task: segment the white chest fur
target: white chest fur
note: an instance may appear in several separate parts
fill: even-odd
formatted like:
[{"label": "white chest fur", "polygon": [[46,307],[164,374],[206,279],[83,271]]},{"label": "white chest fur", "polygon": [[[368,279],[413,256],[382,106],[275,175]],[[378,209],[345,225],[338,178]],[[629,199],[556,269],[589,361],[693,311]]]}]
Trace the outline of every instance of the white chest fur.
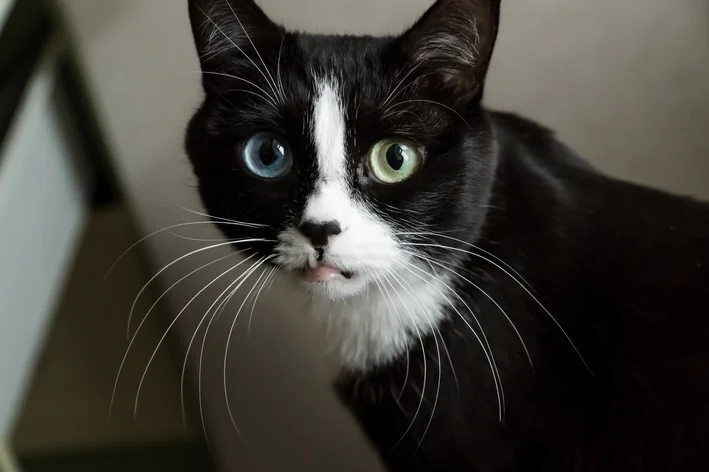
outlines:
[{"label": "white chest fur", "polygon": [[366,370],[385,364],[403,355],[413,344],[421,342],[422,338],[435,332],[444,317],[445,307],[454,302],[448,280],[430,278],[422,273],[399,273],[380,277],[376,282],[370,284],[368,290],[354,297],[341,301],[335,301],[319,297],[312,300],[306,305],[306,309],[327,328],[327,341],[332,352],[343,367],[354,370]]}]

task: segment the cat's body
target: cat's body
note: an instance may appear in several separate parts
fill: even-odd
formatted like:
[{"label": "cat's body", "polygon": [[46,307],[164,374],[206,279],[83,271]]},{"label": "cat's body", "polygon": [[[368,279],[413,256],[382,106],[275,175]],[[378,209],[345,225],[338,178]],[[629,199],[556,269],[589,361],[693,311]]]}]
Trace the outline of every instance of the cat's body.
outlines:
[{"label": "cat's body", "polygon": [[[478,379],[490,377],[490,369],[467,325],[449,308],[451,321],[440,328],[457,375],[453,376],[447,355],[441,347],[442,380],[436,397],[439,356],[432,336],[425,340],[428,374],[425,399],[414,422],[423,383],[423,358],[419,345],[413,345],[405,391],[406,359],[370,374],[343,374],[337,387],[340,394],[377,445],[392,471],[706,471],[709,437],[709,205],[608,178],[578,160],[547,131],[516,117],[494,113],[491,118],[502,135],[497,184],[493,191],[486,229],[477,245],[511,264],[562,326],[589,366],[590,372],[550,317],[522,287],[496,265],[469,255],[457,270],[478,285],[510,314],[525,340],[535,369],[531,368],[518,338],[495,305],[480,291],[458,282],[459,291],[477,315],[497,356],[505,394],[505,419],[500,423],[494,385]],[[434,416],[429,426],[434,399],[438,397]],[[651,213],[639,212],[638,208],[653,208]],[[513,275],[512,270],[486,255]]]},{"label": "cat's body", "polygon": [[485,76],[497,32],[498,0],[439,0],[415,26],[398,38],[358,38],[284,33],[250,0],[190,0],[190,12],[204,75],[205,100],[189,126],[186,145],[206,208],[222,231],[251,254],[250,278],[260,264],[270,264],[297,281],[312,300],[312,313],[327,323],[343,367],[336,388],[392,471],[531,472],[704,471],[709,460],[709,205],[609,178],[585,163],[541,127],[512,115],[488,112],[480,106]]}]

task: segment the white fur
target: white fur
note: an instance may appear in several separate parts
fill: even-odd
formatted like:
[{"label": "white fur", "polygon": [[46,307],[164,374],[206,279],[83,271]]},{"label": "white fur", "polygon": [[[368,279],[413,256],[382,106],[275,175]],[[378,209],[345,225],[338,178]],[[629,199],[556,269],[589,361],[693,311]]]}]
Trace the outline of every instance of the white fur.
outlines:
[{"label": "white fur", "polygon": [[[329,326],[330,339],[343,365],[349,368],[363,370],[388,362],[400,355],[420,336],[429,335],[442,318],[442,309],[445,304],[446,281],[427,280],[421,273],[412,274],[407,268],[413,261],[401,248],[391,227],[362,202],[357,200],[348,184],[347,166],[346,119],[336,82],[322,81],[317,85],[313,110],[312,138],[315,145],[318,175],[313,193],[308,198],[303,216],[304,221],[324,222],[337,221],[343,232],[330,240],[325,255],[325,262],[341,269],[355,272],[355,277],[328,283],[302,283],[312,294],[311,311]],[[278,262],[295,273],[313,260],[315,250],[296,227],[285,230],[279,237]]]},{"label": "white fur", "polygon": [[332,180],[344,181],[345,177],[346,149],[346,126],[343,106],[337,92],[337,82],[323,81],[317,85],[317,94],[314,105],[312,132],[317,154],[316,155],[321,182]]},{"label": "white fur", "polygon": [[405,354],[408,349],[417,345],[420,340],[433,333],[443,320],[443,307],[448,303],[441,294],[445,294],[453,302],[454,298],[446,286],[449,282],[446,277],[443,283],[433,279],[427,280],[423,273],[413,270],[419,276],[397,270],[395,279],[390,273],[376,283],[369,279],[367,291],[343,301],[336,301],[322,297],[314,297],[307,307],[314,316],[327,327],[327,338],[331,352],[335,353],[340,364],[351,370],[364,371],[386,364]]}]

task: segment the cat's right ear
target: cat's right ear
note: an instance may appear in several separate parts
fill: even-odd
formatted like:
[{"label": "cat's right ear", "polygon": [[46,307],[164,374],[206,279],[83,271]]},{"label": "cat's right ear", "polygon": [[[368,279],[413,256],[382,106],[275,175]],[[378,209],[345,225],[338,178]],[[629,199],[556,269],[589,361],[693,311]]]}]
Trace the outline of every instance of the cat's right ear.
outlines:
[{"label": "cat's right ear", "polygon": [[434,4],[400,39],[400,43],[407,58],[415,63],[423,79],[431,81],[435,88],[446,92],[448,96],[456,98],[455,102],[462,103],[481,95],[485,78],[497,35],[501,0],[437,0]]},{"label": "cat's right ear", "polygon": [[189,14],[195,43],[203,70],[208,66],[213,69],[226,62],[234,66],[245,60],[244,64],[252,64],[254,60],[259,59],[257,50],[267,50],[275,40],[277,47],[283,34],[281,28],[273,22],[253,0],[188,0]]}]

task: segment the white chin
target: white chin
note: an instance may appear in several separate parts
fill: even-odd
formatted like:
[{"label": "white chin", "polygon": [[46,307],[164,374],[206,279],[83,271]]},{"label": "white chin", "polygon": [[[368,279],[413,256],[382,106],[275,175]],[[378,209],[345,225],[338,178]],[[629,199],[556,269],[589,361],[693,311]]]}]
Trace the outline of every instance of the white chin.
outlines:
[{"label": "white chin", "polygon": [[360,294],[366,290],[367,282],[363,276],[356,275],[351,278],[339,277],[336,279],[324,282],[318,281],[305,280],[299,276],[299,284],[305,290],[315,296],[335,301],[349,298]]}]

